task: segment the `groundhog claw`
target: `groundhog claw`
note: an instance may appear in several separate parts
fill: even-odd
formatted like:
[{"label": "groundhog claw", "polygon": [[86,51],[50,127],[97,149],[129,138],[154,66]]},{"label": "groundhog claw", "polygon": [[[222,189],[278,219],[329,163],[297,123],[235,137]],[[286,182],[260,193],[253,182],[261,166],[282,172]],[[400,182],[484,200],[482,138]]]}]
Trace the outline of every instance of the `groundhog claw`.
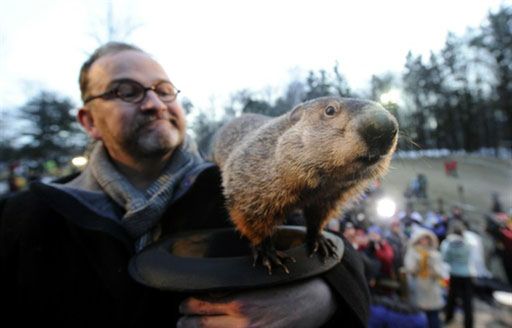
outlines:
[{"label": "groundhog claw", "polygon": [[272,267],[281,267],[285,273],[289,274],[289,270],[284,263],[287,262],[295,262],[295,259],[282,251],[276,250],[270,241],[266,241],[253,248],[253,268],[259,261],[267,270],[269,275],[272,275]]},{"label": "groundhog claw", "polygon": [[335,244],[330,240],[321,235],[315,237],[310,239],[308,243],[310,251],[309,257],[312,257],[316,252],[324,264],[328,257],[338,258],[336,252],[337,248]]}]

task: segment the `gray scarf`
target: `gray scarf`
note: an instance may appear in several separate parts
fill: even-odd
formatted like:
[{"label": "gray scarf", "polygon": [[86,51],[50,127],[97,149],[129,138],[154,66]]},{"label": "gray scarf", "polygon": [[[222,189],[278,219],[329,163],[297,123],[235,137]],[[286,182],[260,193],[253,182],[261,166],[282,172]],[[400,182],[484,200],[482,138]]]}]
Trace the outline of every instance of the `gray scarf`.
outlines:
[{"label": "gray scarf", "polygon": [[103,191],[120,206],[126,210],[120,222],[126,229],[131,236],[138,239],[136,248],[140,249],[154,238],[154,230],[165,209],[173,199],[174,192],[185,175],[203,161],[198,152],[195,143],[187,136],[183,144],[175,150],[169,162],[160,176],[144,191],[138,190],[118,171],[112,163],[102,143],[98,143],[92,151],[89,164],[90,172]]}]

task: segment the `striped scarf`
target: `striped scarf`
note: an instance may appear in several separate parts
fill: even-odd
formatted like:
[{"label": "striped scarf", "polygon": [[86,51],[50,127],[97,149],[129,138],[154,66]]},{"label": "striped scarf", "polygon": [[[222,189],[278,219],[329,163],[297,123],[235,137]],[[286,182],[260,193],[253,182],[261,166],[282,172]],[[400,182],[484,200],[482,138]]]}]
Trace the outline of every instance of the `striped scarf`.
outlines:
[{"label": "striped scarf", "polygon": [[198,152],[195,143],[187,136],[183,144],[175,150],[169,162],[160,176],[145,190],[141,191],[134,187],[113,165],[102,143],[98,143],[92,151],[90,161],[91,173],[104,192],[119,205],[124,208],[125,212],[120,222],[132,237],[137,238],[136,249],[140,250],[157,237],[157,225],[164,211],[173,200],[173,196],[180,182],[187,173],[203,161]]}]

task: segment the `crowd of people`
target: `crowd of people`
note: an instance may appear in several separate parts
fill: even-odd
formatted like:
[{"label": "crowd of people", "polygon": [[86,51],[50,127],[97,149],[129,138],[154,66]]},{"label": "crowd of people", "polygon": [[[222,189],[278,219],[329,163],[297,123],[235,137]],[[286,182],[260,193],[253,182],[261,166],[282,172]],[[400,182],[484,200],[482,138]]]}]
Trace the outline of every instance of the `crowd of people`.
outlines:
[{"label": "crowd of people", "polygon": [[[464,314],[464,327],[474,327],[473,297],[477,294],[485,299],[492,290],[499,289],[510,290],[511,277],[506,281],[496,280],[487,268],[482,240],[478,233],[473,231],[461,207],[453,206],[448,213],[444,210],[445,205],[442,199],[437,199],[437,209],[421,213],[414,209],[415,204],[409,196],[404,211],[399,211],[387,222],[373,220],[362,213],[360,207],[346,213],[338,221],[333,230],[343,236],[359,253],[364,260],[366,278],[372,294],[372,303],[369,327],[443,327],[442,320],[446,323],[453,321],[455,308],[459,303]],[[488,217],[488,231],[496,240],[496,252],[501,256],[505,271],[512,261],[512,217],[499,211]],[[416,198],[421,201],[424,196],[421,192]],[[495,203],[492,209],[501,210]]]},{"label": "crowd of people", "polygon": [[30,183],[37,181],[49,181],[78,172],[80,170],[69,163],[61,164],[54,160],[49,159],[43,162],[16,160],[8,162],[4,167],[0,166],[0,196],[21,191],[27,189]]}]

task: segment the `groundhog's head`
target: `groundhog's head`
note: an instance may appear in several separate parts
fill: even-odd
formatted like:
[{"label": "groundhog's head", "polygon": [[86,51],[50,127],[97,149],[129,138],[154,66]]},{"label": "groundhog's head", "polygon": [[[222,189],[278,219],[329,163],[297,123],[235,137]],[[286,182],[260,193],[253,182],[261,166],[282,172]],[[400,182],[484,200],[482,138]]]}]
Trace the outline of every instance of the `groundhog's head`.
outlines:
[{"label": "groundhog's head", "polygon": [[282,155],[285,162],[291,163],[299,170],[304,170],[308,174],[317,174],[334,175],[346,181],[374,178],[384,173],[388,167],[397,142],[398,126],[396,119],[385,109],[377,103],[371,101],[358,99],[333,97],[322,97],[305,102],[297,106],[288,114],[291,127],[279,137],[277,154]]}]

